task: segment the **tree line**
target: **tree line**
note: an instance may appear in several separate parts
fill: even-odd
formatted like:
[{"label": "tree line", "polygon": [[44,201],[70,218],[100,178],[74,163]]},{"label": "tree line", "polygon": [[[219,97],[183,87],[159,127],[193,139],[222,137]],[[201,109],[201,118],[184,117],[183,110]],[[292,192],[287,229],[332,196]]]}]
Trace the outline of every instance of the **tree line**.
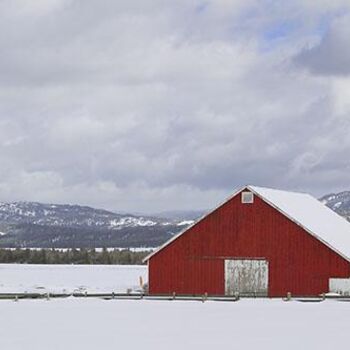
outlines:
[{"label": "tree line", "polygon": [[118,249],[108,250],[104,247],[101,252],[94,249],[69,249],[65,250],[49,249],[42,249],[38,250],[32,249],[18,249],[0,249],[0,263],[38,264],[118,264],[127,265],[142,264],[142,259],[150,253],[146,251],[137,252],[127,249]]}]

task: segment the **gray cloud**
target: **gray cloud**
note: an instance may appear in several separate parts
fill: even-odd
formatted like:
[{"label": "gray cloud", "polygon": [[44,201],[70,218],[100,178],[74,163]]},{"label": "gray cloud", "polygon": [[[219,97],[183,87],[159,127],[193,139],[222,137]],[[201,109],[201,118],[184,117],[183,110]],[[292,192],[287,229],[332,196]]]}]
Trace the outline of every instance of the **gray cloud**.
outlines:
[{"label": "gray cloud", "polygon": [[350,74],[350,16],[348,15],[340,18],[334,21],[324,37],[323,37],[319,43],[309,48],[305,49],[295,58],[295,62],[299,65],[307,68],[310,72],[321,75],[333,75],[342,76]]},{"label": "gray cloud", "polygon": [[[349,161],[345,155],[350,152],[348,114],[350,110],[347,93],[350,83],[344,72],[342,78],[319,78],[304,72],[291,63],[296,55],[302,60],[306,52],[299,49],[315,42],[315,36],[322,46],[333,33],[320,38],[317,28],[325,13],[337,12],[344,4],[325,1],[318,3],[303,1],[291,2],[282,7],[277,2],[268,10],[261,1],[210,2],[192,1],[104,1],[51,0],[31,2],[23,0],[0,1],[0,199],[82,203],[111,209],[149,212],[177,208],[209,208],[224,198],[238,185],[249,183],[310,191],[317,194],[349,187]],[[283,40],[261,34],[268,30],[278,36],[281,18],[285,21],[298,19],[298,31],[283,32]],[[344,55],[347,51],[340,48],[335,54]]]}]

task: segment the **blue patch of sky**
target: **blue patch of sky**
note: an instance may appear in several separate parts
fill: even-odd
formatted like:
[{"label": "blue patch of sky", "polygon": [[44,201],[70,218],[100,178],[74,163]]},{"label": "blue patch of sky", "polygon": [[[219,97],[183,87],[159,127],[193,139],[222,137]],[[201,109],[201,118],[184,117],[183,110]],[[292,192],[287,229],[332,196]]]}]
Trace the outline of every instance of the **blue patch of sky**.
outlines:
[{"label": "blue patch of sky", "polygon": [[[263,30],[261,41],[261,47],[262,51],[269,51],[278,48],[281,44],[287,40],[293,40],[294,37],[302,32],[300,29],[304,27],[303,21],[297,18],[293,19],[275,23],[264,31]],[[324,37],[329,30],[330,25],[335,18],[343,16],[349,13],[349,9],[342,8],[335,11],[326,13],[320,16],[316,26],[312,28],[310,32],[305,34],[317,35],[321,38]]]},{"label": "blue patch of sky", "polygon": [[194,11],[195,11],[196,14],[201,14],[206,11],[209,5],[209,3],[207,2],[202,2],[196,6]]},{"label": "blue patch of sky", "polygon": [[[316,26],[310,29],[306,28],[302,18],[296,17],[273,22],[267,27],[262,29],[261,33],[259,36],[259,51],[266,52],[274,50],[285,44],[295,39],[300,35],[306,34],[319,35],[321,39],[327,33],[334,18],[343,16],[350,13],[349,6],[343,8],[339,8],[335,11],[333,11],[323,14],[319,19]],[[261,16],[261,13],[257,7],[247,7],[240,13],[239,17],[232,21],[232,22],[228,29],[232,36],[232,40],[239,32],[241,36],[250,32],[251,28],[254,28],[255,20]],[[197,5],[194,9],[194,13],[199,16],[207,11],[210,6],[210,1],[206,1],[204,0],[197,4]],[[273,3],[271,0],[260,0],[265,2],[266,4]]]},{"label": "blue patch of sky", "polygon": [[302,25],[301,20],[297,19],[293,19],[289,20],[286,20],[279,22],[274,23],[264,30],[262,32],[260,39],[260,43],[259,47],[262,52],[270,51],[276,49],[283,43],[288,40],[292,40],[293,38],[299,30]]},{"label": "blue patch of sky", "polygon": [[290,20],[292,21],[288,21],[277,23],[272,26],[265,31],[263,33],[263,37],[264,41],[271,42],[278,40],[283,39],[293,34],[297,29],[300,25],[300,22],[296,20]]}]

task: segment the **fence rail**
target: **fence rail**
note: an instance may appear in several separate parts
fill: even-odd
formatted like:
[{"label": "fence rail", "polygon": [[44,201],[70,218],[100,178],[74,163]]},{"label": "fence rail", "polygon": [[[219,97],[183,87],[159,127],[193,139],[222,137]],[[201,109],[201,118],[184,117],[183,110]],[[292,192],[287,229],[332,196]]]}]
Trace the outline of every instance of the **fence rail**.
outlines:
[{"label": "fence rail", "polygon": [[199,301],[203,302],[208,301],[213,301],[236,302],[242,299],[282,299],[286,301],[313,302],[321,302],[325,300],[335,300],[339,301],[350,302],[350,296],[332,295],[321,295],[317,297],[313,296],[298,296],[276,297],[272,298],[268,297],[261,297],[243,296],[237,295],[233,296],[209,295],[206,294],[202,295],[176,295],[175,293],[168,295],[152,295],[137,293],[89,293],[87,292],[83,293],[82,292],[69,294],[61,293],[0,293],[0,300],[12,300],[16,301],[24,299],[55,299],[72,297],[73,298],[98,298],[106,300],[148,300],[171,301],[175,300],[182,301]]}]

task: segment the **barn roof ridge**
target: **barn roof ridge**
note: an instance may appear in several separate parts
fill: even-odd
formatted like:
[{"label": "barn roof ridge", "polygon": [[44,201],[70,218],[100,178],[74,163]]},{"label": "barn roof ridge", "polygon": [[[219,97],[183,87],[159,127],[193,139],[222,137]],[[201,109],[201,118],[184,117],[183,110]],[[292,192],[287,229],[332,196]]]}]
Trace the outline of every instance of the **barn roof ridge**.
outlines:
[{"label": "barn roof ridge", "polygon": [[252,192],[276,210],[310,234],[348,261],[350,261],[350,223],[345,219],[323,204],[308,193],[287,191],[251,185],[246,185],[234,191],[234,193],[212,210],[204,215],[189,226],[174,236],[143,259],[144,262],[149,260],[153,256],[177,239],[194,226],[228,202],[238,194],[246,189]]}]

